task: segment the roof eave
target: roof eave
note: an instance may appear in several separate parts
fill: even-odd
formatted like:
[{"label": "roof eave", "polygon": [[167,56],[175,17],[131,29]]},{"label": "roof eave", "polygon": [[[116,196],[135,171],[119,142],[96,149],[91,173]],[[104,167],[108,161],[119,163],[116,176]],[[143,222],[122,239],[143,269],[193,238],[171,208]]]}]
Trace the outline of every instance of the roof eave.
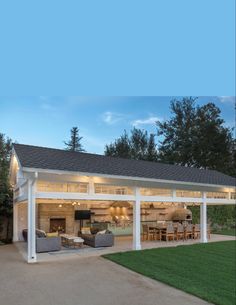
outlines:
[{"label": "roof eave", "polygon": [[30,167],[22,167],[22,171],[31,173],[33,172],[37,172],[62,175],[64,174],[67,175],[72,175],[91,176],[89,177],[94,176],[106,178],[117,179],[129,180],[138,181],[150,182],[163,183],[171,184],[190,185],[202,187],[226,188],[235,189],[235,186],[229,185],[210,184],[204,183],[189,182],[174,180],[169,180],[159,179],[130,176],[115,175],[107,174],[96,173],[76,171],[57,170],[51,169],[32,168]]}]

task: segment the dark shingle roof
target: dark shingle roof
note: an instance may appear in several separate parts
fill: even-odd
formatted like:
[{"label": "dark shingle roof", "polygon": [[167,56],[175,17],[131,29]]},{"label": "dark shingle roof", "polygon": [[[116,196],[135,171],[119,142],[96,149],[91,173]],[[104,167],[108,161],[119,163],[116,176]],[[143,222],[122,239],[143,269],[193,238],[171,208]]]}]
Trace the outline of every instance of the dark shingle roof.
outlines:
[{"label": "dark shingle roof", "polygon": [[110,157],[100,155],[85,153],[73,152],[64,150],[49,148],[18,144],[14,144],[14,148],[18,157],[22,167],[43,169],[60,170],[90,173],[101,174],[146,178],[188,182],[229,186],[235,186],[236,180],[234,178],[213,170],[206,170],[188,167],[179,166],[146,161],[140,161],[120,158]]}]

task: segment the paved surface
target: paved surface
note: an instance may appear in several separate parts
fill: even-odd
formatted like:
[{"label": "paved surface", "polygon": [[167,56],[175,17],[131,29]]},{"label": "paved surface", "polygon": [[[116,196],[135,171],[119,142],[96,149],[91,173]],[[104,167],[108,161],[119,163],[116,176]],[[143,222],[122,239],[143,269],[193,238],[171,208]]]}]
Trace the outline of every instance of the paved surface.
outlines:
[{"label": "paved surface", "polygon": [[14,245],[8,245],[6,246],[0,246],[0,304],[5,305],[116,305],[179,305],[202,305],[209,304],[195,297],[156,281],[151,280],[104,259],[100,257],[76,258],[68,260],[63,260],[33,264],[26,264]]},{"label": "paved surface", "polygon": [[[103,255],[103,254],[120,252],[132,250],[132,236],[124,236],[122,237],[115,237],[115,242],[113,247],[93,248],[89,247],[85,247],[77,249],[69,249],[61,251],[57,251],[49,253],[38,253],[37,258],[38,262],[45,262],[63,260],[67,260],[71,258],[77,258],[77,259],[81,258],[99,256]],[[162,241],[146,241],[142,242],[142,249],[158,248],[163,247],[173,247],[183,245],[188,245],[195,244],[200,242],[200,240],[192,240],[190,239],[186,241],[168,241],[170,242]],[[211,234],[211,238],[210,238],[209,242],[214,242],[231,240],[235,240],[234,236],[221,235]],[[18,242],[14,245],[16,245],[19,251],[26,261],[27,259],[27,244],[23,242]]]}]

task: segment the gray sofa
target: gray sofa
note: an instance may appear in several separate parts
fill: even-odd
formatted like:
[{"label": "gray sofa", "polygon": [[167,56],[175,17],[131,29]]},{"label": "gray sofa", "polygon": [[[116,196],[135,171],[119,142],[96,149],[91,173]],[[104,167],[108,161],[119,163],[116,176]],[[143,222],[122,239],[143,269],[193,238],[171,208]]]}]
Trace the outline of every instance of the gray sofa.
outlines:
[{"label": "gray sofa", "polygon": [[37,253],[44,252],[48,252],[57,251],[61,250],[61,237],[59,236],[57,237],[37,237],[36,240],[36,251]]},{"label": "gray sofa", "polygon": [[[46,233],[40,230],[36,230],[36,251],[37,253],[44,252],[48,252],[57,251],[61,250],[61,238],[60,236],[54,237],[46,237]],[[25,241],[27,242],[28,233],[26,228],[22,232],[22,233],[24,240]]]},{"label": "gray sofa", "polygon": [[78,236],[84,239],[84,244],[88,245],[95,248],[100,247],[110,247],[114,245],[114,236],[112,232],[108,232],[104,234],[83,234],[79,232]]}]

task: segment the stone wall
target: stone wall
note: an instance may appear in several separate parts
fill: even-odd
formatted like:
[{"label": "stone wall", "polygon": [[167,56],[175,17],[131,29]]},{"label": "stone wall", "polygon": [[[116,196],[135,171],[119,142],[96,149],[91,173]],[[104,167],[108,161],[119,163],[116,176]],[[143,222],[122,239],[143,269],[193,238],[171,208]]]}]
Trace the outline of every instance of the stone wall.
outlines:
[{"label": "stone wall", "polygon": [[49,232],[50,228],[50,218],[65,218],[66,220],[66,233],[71,234],[77,234],[78,230],[78,222],[74,220],[74,207],[70,204],[62,204],[62,207],[59,207],[59,204],[53,203],[40,203],[37,208],[38,212],[37,211],[38,228],[47,232]]}]

